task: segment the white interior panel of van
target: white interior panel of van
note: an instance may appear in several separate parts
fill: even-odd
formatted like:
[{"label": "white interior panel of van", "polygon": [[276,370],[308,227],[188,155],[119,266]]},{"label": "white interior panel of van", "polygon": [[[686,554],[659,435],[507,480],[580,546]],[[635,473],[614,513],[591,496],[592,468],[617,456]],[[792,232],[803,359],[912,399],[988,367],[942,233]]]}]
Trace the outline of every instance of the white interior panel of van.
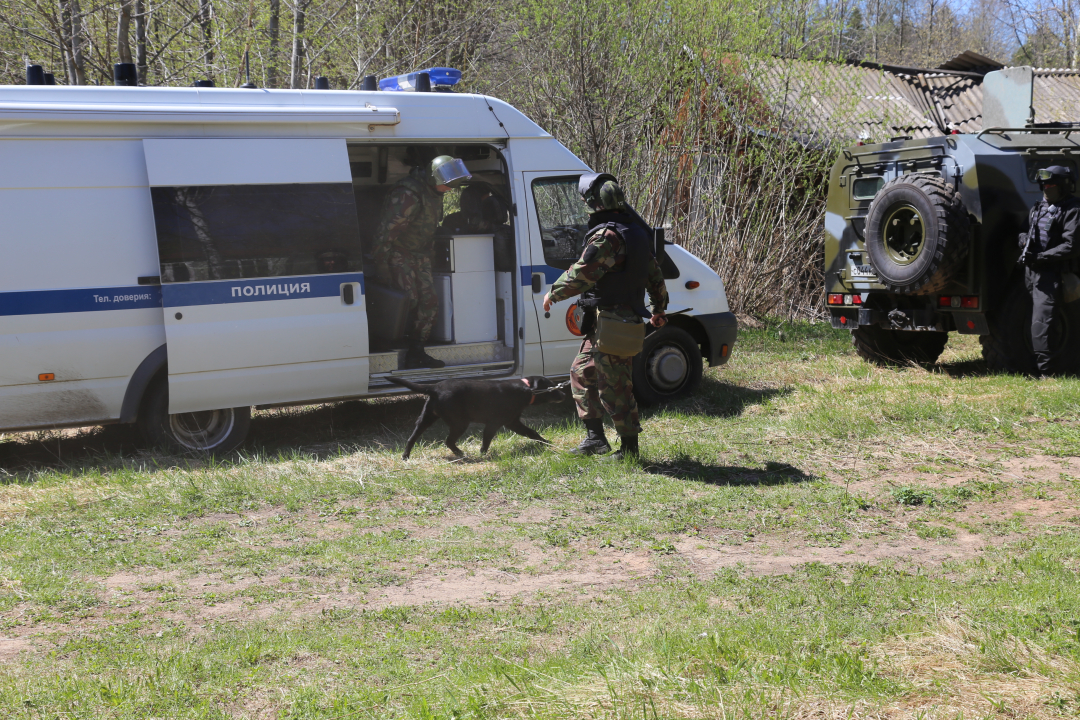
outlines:
[{"label": "white interior panel of van", "polygon": [[352,179],[345,141],[341,139],[148,139],[143,141],[150,185],[156,187],[257,184],[325,183],[351,183]]},{"label": "white interior panel of van", "polygon": [[359,235],[345,140],[307,139],[260,140],[180,139],[144,141],[157,233],[168,356],[170,412],[176,413],[233,407],[328,400],[364,395],[368,386],[368,338]]}]

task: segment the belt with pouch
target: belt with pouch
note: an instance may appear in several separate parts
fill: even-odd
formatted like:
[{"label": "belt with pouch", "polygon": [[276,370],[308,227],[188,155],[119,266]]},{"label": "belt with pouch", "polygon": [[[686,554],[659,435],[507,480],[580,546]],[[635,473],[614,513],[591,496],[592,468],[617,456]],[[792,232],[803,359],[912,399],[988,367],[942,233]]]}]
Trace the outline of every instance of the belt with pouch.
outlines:
[{"label": "belt with pouch", "polygon": [[640,354],[645,336],[645,324],[639,320],[627,320],[614,313],[600,309],[596,314],[596,323],[593,343],[593,347],[600,352],[611,355],[622,357],[631,357]]}]

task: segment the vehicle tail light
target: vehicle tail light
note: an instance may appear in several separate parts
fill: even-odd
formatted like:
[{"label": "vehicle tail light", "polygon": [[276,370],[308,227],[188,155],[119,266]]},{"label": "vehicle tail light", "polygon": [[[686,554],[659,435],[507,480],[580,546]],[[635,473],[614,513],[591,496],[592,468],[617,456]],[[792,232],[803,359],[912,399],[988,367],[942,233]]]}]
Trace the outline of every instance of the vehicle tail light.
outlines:
[{"label": "vehicle tail light", "polygon": [[979,296],[939,296],[939,307],[945,307],[971,309],[979,309]]},{"label": "vehicle tail light", "polygon": [[843,294],[828,294],[827,299],[827,304],[832,305],[839,305],[844,304],[844,298]]}]

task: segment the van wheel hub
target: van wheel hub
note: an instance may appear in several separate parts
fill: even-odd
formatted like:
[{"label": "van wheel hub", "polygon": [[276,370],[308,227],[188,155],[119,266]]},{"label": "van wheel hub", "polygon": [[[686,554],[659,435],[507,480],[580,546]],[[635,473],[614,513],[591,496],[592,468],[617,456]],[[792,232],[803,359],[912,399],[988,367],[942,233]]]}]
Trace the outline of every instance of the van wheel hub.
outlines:
[{"label": "van wheel hub", "polygon": [[169,416],[169,427],[174,438],[183,447],[193,450],[206,450],[218,446],[232,431],[236,420],[232,409],[209,411],[174,414]]},{"label": "van wheel hub", "polygon": [[687,359],[681,348],[673,346],[662,346],[655,351],[649,359],[648,366],[648,376],[651,382],[655,387],[667,391],[678,388],[684,381],[687,374],[688,364]]}]

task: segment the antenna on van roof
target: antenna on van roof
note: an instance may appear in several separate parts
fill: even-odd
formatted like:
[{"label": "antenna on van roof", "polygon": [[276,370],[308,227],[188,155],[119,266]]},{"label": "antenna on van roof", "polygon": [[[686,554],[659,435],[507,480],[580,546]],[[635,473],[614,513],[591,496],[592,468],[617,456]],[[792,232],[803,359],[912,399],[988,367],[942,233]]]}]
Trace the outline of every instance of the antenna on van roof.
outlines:
[{"label": "antenna on van roof", "polygon": [[245,50],[244,54],[245,74],[246,82],[240,86],[241,88],[248,89],[257,89],[257,86],[251,82],[250,74],[249,51]]}]

